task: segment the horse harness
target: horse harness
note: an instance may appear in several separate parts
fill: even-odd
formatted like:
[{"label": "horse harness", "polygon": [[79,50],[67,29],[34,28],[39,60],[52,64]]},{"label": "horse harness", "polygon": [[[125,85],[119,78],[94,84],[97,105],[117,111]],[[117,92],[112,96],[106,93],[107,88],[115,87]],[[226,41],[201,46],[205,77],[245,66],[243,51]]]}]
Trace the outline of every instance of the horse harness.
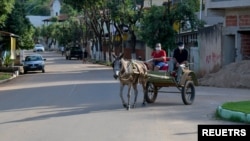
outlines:
[{"label": "horse harness", "polygon": [[[137,79],[140,77],[145,77],[147,73],[147,69],[145,64],[143,62],[139,62],[134,60],[131,60],[127,63],[122,62],[124,63],[122,63],[122,68],[124,70],[119,73],[119,79],[122,81],[133,81],[134,83],[139,80]],[[125,60],[121,60],[123,61]]]}]

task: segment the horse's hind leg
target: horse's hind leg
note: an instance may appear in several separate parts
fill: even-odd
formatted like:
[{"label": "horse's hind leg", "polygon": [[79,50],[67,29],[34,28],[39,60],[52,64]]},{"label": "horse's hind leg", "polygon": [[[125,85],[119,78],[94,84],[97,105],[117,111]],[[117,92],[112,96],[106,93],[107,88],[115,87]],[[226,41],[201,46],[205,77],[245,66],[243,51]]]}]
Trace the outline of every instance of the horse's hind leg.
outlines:
[{"label": "horse's hind leg", "polygon": [[123,97],[123,93],[124,85],[122,83],[120,86],[120,97],[124,108],[128,107],[127,106],[127,103],[126,105],[125,101]]},{"label": "horse's hind leg", "polygon": [[137,83],[133,84],[134,93],[135,95],[134,100],[134,104],[133,102],[132,108],[135,108],[136,106],[137,99],[138,93],[137,84],[135,84]]},{"label": "horse's hind leg", "polygon": [[143,91],[143,96],[144,94],[142,106],[143,104],[145,107],[146,103],[146,90],[147,92],[146,84],[147,82],[146,81],[142,83]]}]

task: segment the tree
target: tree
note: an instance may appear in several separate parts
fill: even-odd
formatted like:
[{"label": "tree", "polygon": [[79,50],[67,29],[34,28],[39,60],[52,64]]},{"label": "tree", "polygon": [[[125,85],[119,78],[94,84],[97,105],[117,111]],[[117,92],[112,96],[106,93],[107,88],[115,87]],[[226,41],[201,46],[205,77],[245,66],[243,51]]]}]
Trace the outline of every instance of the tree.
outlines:
[{"label": "tree", "polygon": [[[46,44],[50,47],[51,45],[56,43],[58,40],[59,45],[65,46],[75,46],[80,44],[83,37],[83,32],[85,28],[86,27],[82,24],[81,24],[79,19],[75,17],[72,17],[66,21],[62,22],[59,23],[55,17],[52,23],[47,26],[42,26],[39,37],[40,36],[41,36],[45,38],[45,40]],[[50,39],[52,40],[49,40]]]},{"label": "tree", "polygon": [[179,3],[171,7],[170,8],[170,3],[165,4],[167,5],[161,6],[153,6],[147,11],[145,11],[145,15],[141,23],[140,36],[142,40],[146,42],[149,47],[153,48],[156,43],[160,42],[165,50],[173,49],[175,46],[175,41],[177,33],[178,32],[173,29],[173,25],[176,23],[186,23],[186,21],[189,21],[191,25],[191,30],[197,29],[201,22],[200,22],[195,14],[195,10],[194,6],[189,4],[188,1],[184,1],[183,3]]},{"label": "tree", "polygon": [[63,14],[67,14],[69,16],[76,16],[78,12],[70,5],[62,3],[62,5],[60,13]]},{"label": "tree", "polygon": [[59,44],[65,46],[69,45],[70,42],[71,44],[71,46],[75,46],[79,45],[82,41],[83,36],[83,32],[85,29],[85,25],[81,23],[81,21],[77,18],[73,17],[68,20],[62,23],[58,24],[57,24],[55,32],[55,37],[59,42]]},{"label": "tree", "polygon": [[145,41],[145,42],[149,47],[154,48],[155,44],[157,43],[161,43],[163,48],[166,49],[172,45],[168,43],[174,38],[175,34],[174,30],[172,29],[172,25],[167,20],[165,15],[165,8],[162,6],[152,6],[149,11],[145,11],[145,15],[140,25],[141,25],[140,35],[142,40]]},{"label": "tree", "polygon": [[106,12],[106,4],[108,0],[64,0],[63,2],[70,5],[74,8],[83,13],[83,18],[84,16],[86,26],[92,30],[94,34],[94,40],[96,44],[96,50],[101,53],[101,55],[97,57],[105,58],[103,59],[106,60],[105,54],[103,54],[103,45],[104,29],[104,25],[105,19],[104,19]]},{"label": "tree", "polygon": [[14,6],[15,0],[0,0],[0,28],[4,26],[4,23],[8,15],[9,14],[10,14]]},{"label": "tree", "polygon": [[114,24],[115,27],[119,36],[120,36],[120,44],[123,44],[123,40],[124,28],[125,26],[128,30],[129,35],[130,33],[130,38],[132,50],[132,58],[136,57],[135,56],[135,49],[137,38],[136,33],[138,29],[138,27],[137,25],[143,14],[142,12],[144,7],[144,0],[110,0],[108,9],[109,8],[111,12],[111,19]]},{"label": "tree", "polygon": [[14,6],[14,8],[11,13],[12,14],[9,14],[6,20],[5,24],[6,26],[2,29],[15,34],[21,37],[19,38],[17,43],[19,48],[24,49],[29,49],[33,48],[34,44],[33,39],[33,35],[35,31],[34,27],[32,25],[29,20],[29,19],[26,18],[25,10],[24,9],[24,5],[20,2],[17,1]]},{"label": "tree", "polygon": [[144,0],[126,0],[125,3],[126,1],[125,5],[126,7],[123,14],[125,18],[125,23],[128,27],[128,29],[131,39],[130,37],[131,42],[132,52],[132,58],[135,58],[135,50],[137,39],[136,32],[138,31],[138,27],[137,25],[142,17],[142,13],[144,6]]},{"label": "tree", "polygon": [[21,2],[25,5],[24,8],[25,6],[25,10],[27,14],[28,15],[33,15],[48,16],[50,15],[50,9],[49,5],[51,1],[52,0],[16,0]]}]

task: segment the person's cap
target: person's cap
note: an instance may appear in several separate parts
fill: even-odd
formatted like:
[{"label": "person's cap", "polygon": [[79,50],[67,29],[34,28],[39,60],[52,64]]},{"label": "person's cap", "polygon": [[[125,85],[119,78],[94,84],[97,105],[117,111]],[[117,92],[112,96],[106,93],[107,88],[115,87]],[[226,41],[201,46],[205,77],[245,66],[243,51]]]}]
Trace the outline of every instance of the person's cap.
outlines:
[{"label": "person's cap", "polygon": [[179,46],[183,46],[184,45],[183,42],[178,42],[177,45]]}]

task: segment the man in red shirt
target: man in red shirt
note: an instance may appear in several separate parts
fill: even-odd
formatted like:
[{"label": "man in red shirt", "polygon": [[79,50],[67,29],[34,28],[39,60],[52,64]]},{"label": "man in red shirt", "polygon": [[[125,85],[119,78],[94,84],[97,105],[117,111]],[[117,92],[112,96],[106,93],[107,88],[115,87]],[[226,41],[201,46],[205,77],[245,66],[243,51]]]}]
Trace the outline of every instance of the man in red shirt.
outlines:
[{"label": "man in red shirt", "polygon": [[161,49],[161,44],[159,43],[157,43],[155,47],[155,51],[153,51],[151,55],[153,63],[154,69],[155,71],[156,69],[156,71],[161,69],[167,65],[166,63],[167,59],[166,51]]}]

